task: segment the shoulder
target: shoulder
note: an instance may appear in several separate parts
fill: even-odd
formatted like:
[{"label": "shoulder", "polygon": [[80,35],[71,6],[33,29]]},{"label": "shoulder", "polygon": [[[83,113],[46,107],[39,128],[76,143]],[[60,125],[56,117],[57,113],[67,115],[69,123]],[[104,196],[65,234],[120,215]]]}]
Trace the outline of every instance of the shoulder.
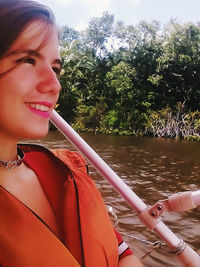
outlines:
[{"label": "shoulder", "polygon": [[86,161],[78,152],[74,151],[70,151],[66,149],[52,149],[51,152],[57,157],[63,161],[69,168],[73,169],[75,167],[82,170],[83,171],[87,173],[87,163]]},{"label": "shoulder", "polygon": [[85,159],[76,151],[70,151],[66,149],[48,149],[45,147],[40,145],[32,144],[19,144],[18,147],[22,149],[25,154],[26,158],[28,156],[32,158],[35,156],[39,159],[43,159],[44,157],[53,159],[55,160],[56,159],[63,162],[69,168],[73,170],[74,169],[78,169],[86,173],[88,172],[87,163]]},{"label": "shoulder", "polygon": [[64,163],[70,167],[72,167],[76,166],[78,168],[85,167],[87,164],[86,160],[77,152],[75,151],[70,151],[66,149],[54,149],[50,150],[53,154],[64,162]]}]

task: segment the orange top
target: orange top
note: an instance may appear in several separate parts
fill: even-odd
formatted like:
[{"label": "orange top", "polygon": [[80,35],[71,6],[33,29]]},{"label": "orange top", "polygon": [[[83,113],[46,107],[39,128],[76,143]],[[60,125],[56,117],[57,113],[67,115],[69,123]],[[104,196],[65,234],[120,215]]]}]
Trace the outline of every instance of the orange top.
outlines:
[{"label": "orange top", "polygon": [[116,267],[118,260],[118,243],[106,209],[102,199],[92,180],[88,176],[86,172],[86,162],[78,153],[65,150],[58,150],[53,153],[42,147],[30,145],[19,145],[25,153],[25,162],[36,174],[54,212],[58,222],[62,235],[61,240],[47,227],[41,219],[22,203],[0,186],[0,263],[4,267],[28,267],[36,266],[51,267],[61,267],[68,266],[73,267],[81,265],[87,267]]}]

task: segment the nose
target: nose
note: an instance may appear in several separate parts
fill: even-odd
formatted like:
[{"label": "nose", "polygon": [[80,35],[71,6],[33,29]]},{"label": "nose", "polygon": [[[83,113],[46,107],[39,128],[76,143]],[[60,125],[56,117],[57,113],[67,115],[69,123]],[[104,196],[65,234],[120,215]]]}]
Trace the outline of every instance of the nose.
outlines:
[{"label": "nose", "polygon": [[39,75],[40,77],[37,87],[38,91],[39,91],[42,93],[58,94],[61,89],[61,86],[57,76],[56,75],[56,74],[51,67],[46,67],[41,70]]}]

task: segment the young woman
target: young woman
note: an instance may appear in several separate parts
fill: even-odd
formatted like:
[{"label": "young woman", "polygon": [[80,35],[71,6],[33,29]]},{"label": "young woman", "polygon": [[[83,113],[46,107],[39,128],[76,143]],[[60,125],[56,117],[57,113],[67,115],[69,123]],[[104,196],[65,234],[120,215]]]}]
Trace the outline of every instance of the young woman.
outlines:
[{"label": "young woman", "polygon": [[43,147],[35,145],[22,145],[17,143],[22,139],[33,139],[40,138],[46,135],[48,131],[50,115],[57,102],[61,87],[58,79],[61,68],[61,62],[58,43],[58,32],[52,12],[46,7],[36,2],[25,0],[0,0],[0,141],[0,267],[30,267],[34,266],[53,267],[77,266],[98,267],[119,267],[143,266],[140,262],[130,251],[124,243],[120,248],[121,254],[118,253],[118,243],[122,241],[118,234],[114,232],[104,205],[100,195],[92,181],[88,176],[86,170],[86,161],[77,153],[64,150],[50,151]]}]

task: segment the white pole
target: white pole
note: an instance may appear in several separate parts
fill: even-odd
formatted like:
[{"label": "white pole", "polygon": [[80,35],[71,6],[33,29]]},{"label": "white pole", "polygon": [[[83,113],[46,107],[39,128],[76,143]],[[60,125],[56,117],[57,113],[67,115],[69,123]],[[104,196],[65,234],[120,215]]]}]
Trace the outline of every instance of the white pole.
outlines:
[{"label": "white pole", "polygon": [[186,245],[180,247],[181,241],[160,219],[155,220],[147,211],[147,206],[121,179],[100,157],[73,129],[54,109],[51,116],[51,120],[53,123],[73,145],[92,163],[95,167],[111,184],[124,198],[134,210],[138,213],[141,220],[148,228],[152,230],[159,235],[161,239],[165,241],[168,246],[173,250],[181,248],[177,251],[177,255],[180,260],[185,266],[192,267],[200,267],[200,257],[196,252]]},{"label": "white pole", "polygon": [[199,206],[200,204],[200,190],[196,190],[198,191],[194,191],[192,194],[192,199],[194,203],[195,206]]}]

